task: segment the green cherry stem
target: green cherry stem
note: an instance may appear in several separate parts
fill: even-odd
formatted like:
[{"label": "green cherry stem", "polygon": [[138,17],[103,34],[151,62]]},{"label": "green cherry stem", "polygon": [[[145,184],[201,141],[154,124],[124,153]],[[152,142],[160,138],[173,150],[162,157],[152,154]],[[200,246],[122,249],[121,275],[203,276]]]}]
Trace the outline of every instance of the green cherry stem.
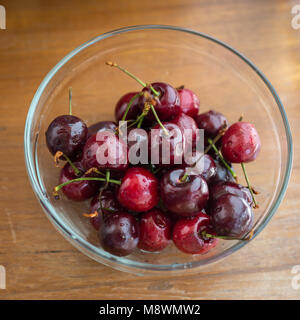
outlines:
[{"label": "green cherry stem", "polygon": [[251,194],[254,205],[254,208],[258,208],[259,207],[257,202],[255,198],[253,190],[250,184],[249,180],[245,167],[244,163],[241,163],[242,168],[245,178],[248,188]]},{"label": "green cherry stem", "polygon": [[69,115],[72,115],[72,89],[70,86],[69,91]]},{"label": "green cherry stem", "polygon": [[66,160],[70,165],[73,169],[76,176],[78,176],[82,173],[81,172],[74,164],[67,155],[63,154],[63,155]]},{"label": "green cherry stem", "polygon": [[166,129],[160,120],[157,114],[153,105],[154,104],[149,104],[155,118],[158,123],[166,135],[168,136],[169,134],[168,130]]},{"label": "green cherry stem", "polygon": [[98,211],[99,209],[102,214],[105,208],[102,207],[102,203],[101,201],[102,195],[105,189],[107,189],[110,177],[110,170],[107,170],[105,175],[106,177],[106,181],[105,185],[101,188],[98,196],[100,207],[95,211],[91,213],[83,213],[83,216],[90,218],[93,218],[98,216],[99,215]]},{"label": "green cherry stem", "polygon": [[[107,181],[106,178],[87,177],[86,177],[81,177],[83,178],[78,178],[70,180],[67,181],[59,185],[54,188],[55,191],[58,191],[65,186],[71,183],[82,181],[100,181],[105,182]],[[111,179],[107,182],[120,185],[121,183],[121,181],[119,180],[115,180]]]},{"label": "green cherry stem", "polygon": [[69,163],[73,170],[76,176],[78,176],[82,173],[81,172],[74,164],[67,155],[66,155],[62,152],[61,151],[57,151],[55,155],[54,156],[54,161],[56,166],[59,167],[58,165],[60,157],[62,157]]},{"label": "green cherry stem", "polygon": [[[70,180],[67,181],[55,187],[53,193],[56,199],[58,195],[57,192],[63,188],[65,186],[75,182],[86,181],[96,181],[107,182],[106,178],[87,177],[86,177],[81,177],[83,178],[78,178]],[[111,180],[108,180],[109,183],[112,183],[120,185],[121,183],[121,181],[117,180],[109,179]]]},{"label": "green cherry stem", "polygon": [[101,175],[105,177],[106,177],[106,174],[105,174],[97,169],[98,168],[93,167],[89,169],[84,173],[85,175],[86,176],[87,176],[92,173],[97,173],[95,174]]},{"label": "green cherry stem", "polygon": [[[145,88],[146,87],[148,87],[148,85],[138,78],[131,73],[127,70],[120,66],[116,63],[114,62],[108,61],[105,63],[109,66],[118,68],[120,70],[138,82],[139,84]],[[159,96],[159,92],[157,92],[150,84],[149,87],[153,93],[157,96]]]},{"label": "green cherry stem", "polygon": [[142,115],[140,118],[140,119],[137,125],[137,128],[141,128],[142,123],[144,119],[145,115]]},{"label": "green cherry stem", "polygon": [[104,187],[106,189],[108,186],[110,179],[110,170],[107,170],[106,173],[106,183]]},{"label": "green cherry stem", "polygon": [[106,190],[107,188],[109,183],[110,177],[110,170],[107,170],[106,173],[106,181],[105,185],[100,189],[98,200],[99,199],[100,208],[99,208],[102,213],[103,213],[102,203],[101,201],[102,195],[105,189]]},{"label": "green cherry stem", "polygon": [[138,93],[131,98],[129,102],[122,118],[122,121],[125,121],[126,119],[126,117],[135,99],[142,95],[142,92],[140,92]]},{"label": "green cherry stem", "polygon": [[208,139],[208,142],[212,147],[216,154],[217,154],[224,165],[230,172],[235,180],[237,180],[237,176],[236,174],[226,161],[220,152],[215,145],[211,139]]},{"label": "green cherry stem", "polygon": [[252,238],[253,234],[254,233],[250,232],[249,236],[244,238],[240,238],[229,236],[214,235],[210,234],[205,231],[202,231],[201,234],[204,238],[213,238],[227,240],[233,240],[248,241]]}]

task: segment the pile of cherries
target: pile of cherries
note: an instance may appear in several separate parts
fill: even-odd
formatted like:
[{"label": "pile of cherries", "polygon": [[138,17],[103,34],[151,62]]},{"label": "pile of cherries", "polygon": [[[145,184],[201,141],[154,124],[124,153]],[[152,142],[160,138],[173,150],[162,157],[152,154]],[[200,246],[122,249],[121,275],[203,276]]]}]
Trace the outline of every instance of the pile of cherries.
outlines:
[{"label": "pile of cherries", "polygon": [[[218,238],[250,240],[253,223],[253,208],[258,206],[255,197],[256,192],[250,184],[245,168],[245,163],[255,160],[261,148],[259,136],[253,124],[240,120],[230,126],[224,115],[213,110],[199,114],[199,100],[195,93],[184,87],[174,88],[169,84],[161,82],[146,84],[115,63],[107,63],[119,69],[139,82],[143,87],[142,91],[128,93],[121,97],[115,107],[115,121],[100,121],[89,127],[79,118],[72,114],[70,90],[70,114],[59,116],[52,121],[46,132],[46,143],[58,167],[61,160],[66,161],[60,172],[59,184],[54,189],[54,195],[59,200],[59,189],[72,201],[82,201],[92,198],[87,216],[98,233],[100,242],[103,248],[114,255],[123,256],[128,255],[138,248],[148,252],[157,252],[166,248],[172,241],[179,250],[191,254],[204,254],[217,245]],[[205,152],[200,156],[204,164],[199,174],[189,174],[187,169],[196,168],[198,160],[192,165],[185,163],[177,165],[174,160],[179,151],[174,141],[170,148],[170,164],[166,165],[161,157],[158,164],[128,164],[128,148],[132,145],[121,136],[119,124],[121,120],[127,121],[128,135],[132,132],[137,141],[145,139],[135,128],[142,128],[149,133],[149,154],[154,143],[159,150],[168,132],[177,126],[180,130],[191,129],[191,135],[183,137],[182,156],[186,145],[190,144],[194,146],[197,135],[197,128],[204,129]],[[238,184],[234,170],[230,163],[241,163],[248,187]],[[101,146],[110,147],[115,146],[117,151],[111,154],[108,162],[100,161],[98,151]],[[114,133],[101,140],[98,135],[109,131]],[[150,134],[151,128],[158,129],[155,141]]]}]

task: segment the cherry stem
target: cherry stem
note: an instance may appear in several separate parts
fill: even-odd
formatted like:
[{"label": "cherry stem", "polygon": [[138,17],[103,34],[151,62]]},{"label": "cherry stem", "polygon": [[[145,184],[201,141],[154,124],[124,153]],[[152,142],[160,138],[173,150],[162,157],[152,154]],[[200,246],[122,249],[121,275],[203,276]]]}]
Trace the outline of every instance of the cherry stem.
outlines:
[{"label": "cherry stem", "polygon": [[86,176],[92,173],[94,173],[104,176],[106,176],[104,173],[100,172],[97,168],[93,167],[89,169],[84,173]]},{"label": "cherry stem", "polygon": [[220,152],[215,145],[211,139],[208,139],[208,142],[212,147],[216,154],[217,154],[224,165],[230,172],[235,180],[237,180],[237,176],[236,174],[226,161]]},{"label": "cherry stem", "polygon": [[108,186],[110,179],[110,170],[107,170],[106,173],[106,183],[104,187],[105,190]]},{"label": "cherry stem", "polygon": [[127,126],[127,130],[128,129],[134,126],[140,122],[142,118],[145,118],[143,117],[147,114],[142,113],[135,119],[137,120],[134,120],[131,124]]},{"label": "cherry stem", "polygon": [[138,93],[131,98],[128,104],[124,114],[122,118],[122,121],[125,121],[126,119],[126,117],[133,103],[136,98],[142,95],[142,93],[140,92]]},{"label": "cherry stem", "polygon": [[137,125],[137,128],[141,128],[142,123],[144,119],[145,115],[141,114],[143,115],[141,116],[139,121]]},{"label": "cherry stem", "polygon": [[98,212],[96,210],[95,212],[89,213],[84,213],[82,214],[84,217],[93,218],[98,216]]},{"label": "cherry stem", "polygon": [[152,172],[155,174],[156,174],[162,170],[164,168],[160,167],[156,169]]},{"label": "cherry stem", "polygon": [[[78,178],[70,180],[67,181],[55,187],[54,188],[54,194],[55,198],[57,196],[57,192],[63,188],[63,187],[67,185],[75,182],[86,181],[96,181],[107,182],[106,178],[87,177],[81,177],[83,178]],[[117,180],[109,179],[111,180],[108,180],[109,183],[112,183],[120,185],[121,183],[121,181]]]},{"label": "cherry stem", "polygon": [[[145,88],[146,87],[148,87],[148,85],[138,78],[131,73],[127,70],[120,66],[116,63],[115,62],[107,61],[106,64],[112,67],[116,67],[117,68],[135,80],[142,86]],[[149,87],[153,93],[157,96],[159,96],[159,92],[157,92],[150,84]]]},{"label": "cherry stem", "polygon": [[205,231],[202,231],[201,234],[202,237],[207,238],[213,238],[227,240],[233,240],[248,241],[252,238],[253,234],[253,232],[250,232],[249,236],[245,238],[240,238],[229,236],[214,235],[210,234]]},{"label": "cherry stem", "polygon": [[70,86],[69,91],[69,115],[72,115],[72,89]]},{"label": "cherry stem", "polygon": [[253,190],[250,184],[249,180],[245,167],[245,166],[243,162],[241,164],[242,168],[245,178],[248,188],[251,194],[254,205],[254,208],[258,208],[259,207],[257,202],[255,198]]},{"label": "cherry stem", "polygon": [[169,134],[168,130],[166,129],[160,120],[157,114],[153,105],[154,104],[149,104],[152,111],[156,120],[166,135],[168,136]]},{"label": "cherry stem", "polygon": [[146,102],[144,105],[144,108],[141,114],[137,119],[136,121],[137,125],[137,128],[141,128],[143,121],[145,117],[149,112],[150,108],[151,108],[149,103]]},{"label": "cherry stem", "polygon": [[74,164],[67,155],[66,155],[62,152],[61,151],[57,151],[55,155],[54,156],[54,160],[56,164],[57,167],[58,165],[59,159],[60,157],[64,157],[67,162],[69,163],[73,170],[76,176],[78,176],[82,173],[81,172]]},{"label": "cherry stem", "polygon": [[[133,122],[126,128],[134,127],[133,126],[137,124],[137,128],[140,128],[144,119],[144,118],[148,113],[150,109],[150,105],[149,107],[146,103],[141,114],[134,120],[128,120]],[[126,117],[127,114],[134,100],[139,96],[141,96],[145,94],[144,92],[140,92],[133,97],[132,98],[129,103],[127,107],[123,116],[122,121],[125,121]],[[120,133],[120,129],[119,127],[119,131]]]},{"label": "cherry stem", "polygon": [[[200,155],[200,156],[196,161],[191,167],[191,168],[195,168],[198,162],[201,160],[204,155],[208,153],[208,152],[212,147],[212,145],[210,144],[209,144],[204,151],[204,153]],[[213,144],[214,144],[224,135],[226,127],[226,125],[224,125],[224,127],[220,130],[218,134],[212,141]],[[188,177],[188,173],[185,172],[184,176],[181,178],[180,179],[181,182],[185,182]]]},{"label": "cherry stem", "polygon": [[[84,217],[91,218],[97,217],[99,214],[97,210],[95,212],[89,213],[84,213],[82,214]],[[107,211],[112,213],[116,212],[116,211],[109,208],[104,207],[103,209],[103,206],[101,210],[103,214],[103,211]]]},{"label": "cherry stem", "polygon": [[[100,190],[98,198],[99,198],[100,210],[103,214],[102,202],[101,204],[101,199],[103,192],[108,186],[109,181],[110,177],[110,170],[107,170],[106,173],[106,182],[105,184]],[[98,216],[99,214],[97,209],[96,211],[95,211],[91,213],[83,213],[83,216],[90,218],[93,218]]]}]

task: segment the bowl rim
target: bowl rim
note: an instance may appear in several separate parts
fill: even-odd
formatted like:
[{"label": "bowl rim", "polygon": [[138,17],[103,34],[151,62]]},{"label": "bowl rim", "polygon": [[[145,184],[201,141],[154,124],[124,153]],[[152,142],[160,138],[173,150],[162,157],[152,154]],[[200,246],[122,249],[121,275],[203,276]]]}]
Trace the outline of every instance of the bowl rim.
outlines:
[{"label": "bowl rim", "polygon": [[[95,37],[79,46],[73,50],[60,60],[49,72],[42,81],[37,90],[32,100],[26,119],[24,135],[24,150],[26,167],[30,182],[37,197],[48,218],[58,229],[64,236],[68,240],[79,249],[89,256],[98,261],[94,256],[100,256],[102,259],[102,263],[107,264],[116,262],[122,266],[127,267],[134,268],[135,272],[139,270],[158,271],[175,271],[190,268],[195,268],[218,261],[243,247],[248,241],[239,241],[219,254],[202,261],[194,261],[186,263],[176,263],[164,265],[152,264],[132,260],[122,257],[118,257],[113,255],[98,247],[94,246],[64,224],[58,213],[51,204],[41,187],[38,181],[38,173],[35,169],[36,161],[31,152],[34,146],[31,140],[32,125],[34,114],[40,99],[46,87],[53,77],[60,69],[64,65],[77,54],[86,48],[104,39],[125,33],[134,31],[153,30],[165,30],[183,32],[204,38],[217,44],[230,51],[247,64],[259,76],[271,93],[279,109],[285,129],[288,149],[287,152],[287,164],[282,185],[277,197],[270,208],[268,213],[257,227],[251,241],[263,230],[277,210],[285,194],[291,173],[293,154],[292,137],[286,113],[279,97],[271,83],[261,71],[246,57],[241,53],[222,41],[203,33],[191,29],[176,26],[155,24],[138,25],[120,28],[107,32]],[[89,253],[85,252],[85,248]]]}]

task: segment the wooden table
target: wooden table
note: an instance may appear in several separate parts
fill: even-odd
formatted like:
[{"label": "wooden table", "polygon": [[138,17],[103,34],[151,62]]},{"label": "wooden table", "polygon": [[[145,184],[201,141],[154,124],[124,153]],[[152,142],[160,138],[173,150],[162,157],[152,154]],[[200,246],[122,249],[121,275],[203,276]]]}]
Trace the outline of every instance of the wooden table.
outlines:
[{"label": "wooden table", "polygon": [[[272,0],[233,1],[201,0],[134,1],[116,0],[105,1],[89,0],[84,1],[38,0],[17,1],[13,0],[1,0],[7,11],[7,30],[0,30],[0,233],[0,265],[5,266],[7,275],[7,290],[0,290],[0,298],[17,299],[48,299],[52,298],[65,299],[185,299],[237,299],[300,299],[300,290],[292,289],[291,282],[293,275],[290,271],[294,265],[300,265],[300,218],[299,214],[300,200],[300,169],[299,165],[300,155],[299,143],[300,135],[300,32],[291,27],[291,7],[300,1]],[[294,167],[287,194],[276,215],[262,233],[246,247],[234,254],[231,258],[206,268],[200,274],[173,278],[146,277],[142,278],[112,270],[91,260],[76,250],[54,229],[44,214],[34,195],[27,178],[23,156],[23,133],[26,114],[34,93],[42,79],[52,66],[73,48],[96,35],[122,26],[159,23],[184,26],[210,34],[228,43],[248,56],[266,75],[277,89],[287,112],[293,132],[295,145]]]}]

